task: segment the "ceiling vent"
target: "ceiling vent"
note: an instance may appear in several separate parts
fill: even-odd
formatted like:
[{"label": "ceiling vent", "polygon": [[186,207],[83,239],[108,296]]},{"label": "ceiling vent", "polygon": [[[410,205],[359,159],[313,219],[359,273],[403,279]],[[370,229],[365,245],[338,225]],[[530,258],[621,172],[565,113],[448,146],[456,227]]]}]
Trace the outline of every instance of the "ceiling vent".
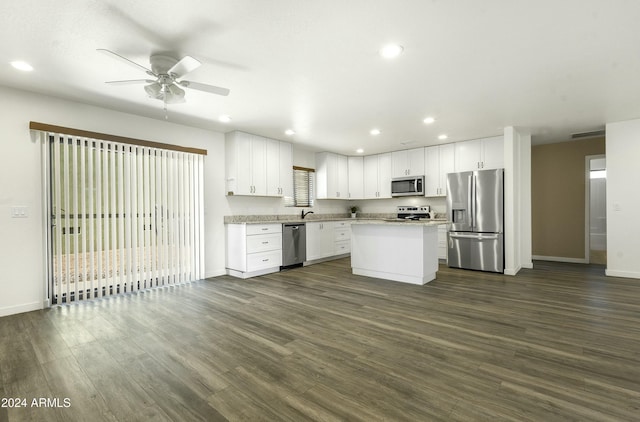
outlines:
[{"label": "ceiling vent", "polygon": [[604,137],[606,133],[604,129],[600,130],[599,130],[587,132],[575,133],[571,134],[571,139],[581,139],[597,137]]}]

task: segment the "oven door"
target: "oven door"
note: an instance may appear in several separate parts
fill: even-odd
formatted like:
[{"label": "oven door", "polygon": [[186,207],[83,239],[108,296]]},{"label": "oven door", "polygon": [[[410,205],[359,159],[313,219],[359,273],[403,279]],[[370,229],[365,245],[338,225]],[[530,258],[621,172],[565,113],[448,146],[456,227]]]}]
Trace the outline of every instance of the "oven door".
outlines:
[{"label": "oven door", "polygon": [[420,177],[396,178],[392,179],[391,184],[391,193],[393,197],[402,196],[424,196],[424,177],[422,176]]}]

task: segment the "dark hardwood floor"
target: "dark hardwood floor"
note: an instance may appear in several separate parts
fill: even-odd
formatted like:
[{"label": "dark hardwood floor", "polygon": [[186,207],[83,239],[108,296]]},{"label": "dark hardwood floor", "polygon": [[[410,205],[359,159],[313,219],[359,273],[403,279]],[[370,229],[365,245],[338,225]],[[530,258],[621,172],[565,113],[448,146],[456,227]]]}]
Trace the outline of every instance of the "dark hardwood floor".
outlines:
[{"label": "dark hardwood floor", "polygon": [[191,420],[296,421],[640,421],[640,280],[603,277],[604,267],[537,262],[535,270],[523,270],[517,277],[441,268],[436,280],[422,287],[351,275],[348,258],[246,280],[220,277],[177,287],[149,291],[0,318],[0,391],[4,406],[26,399],[24,407],[0,407],[0,421],[187,421]]}]

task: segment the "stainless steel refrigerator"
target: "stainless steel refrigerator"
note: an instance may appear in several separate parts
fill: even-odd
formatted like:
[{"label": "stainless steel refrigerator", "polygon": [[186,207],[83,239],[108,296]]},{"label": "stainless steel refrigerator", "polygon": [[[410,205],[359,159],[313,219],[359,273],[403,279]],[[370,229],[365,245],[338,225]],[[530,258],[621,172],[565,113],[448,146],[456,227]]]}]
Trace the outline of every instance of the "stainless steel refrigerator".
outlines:
[{"label": "stainless steel refrigerator", "polygon": [[504,169],[482,170],[447,174],[447,207],[448,219],[451,223],[448,235],[448,266],[452,267],[504,273]]}]

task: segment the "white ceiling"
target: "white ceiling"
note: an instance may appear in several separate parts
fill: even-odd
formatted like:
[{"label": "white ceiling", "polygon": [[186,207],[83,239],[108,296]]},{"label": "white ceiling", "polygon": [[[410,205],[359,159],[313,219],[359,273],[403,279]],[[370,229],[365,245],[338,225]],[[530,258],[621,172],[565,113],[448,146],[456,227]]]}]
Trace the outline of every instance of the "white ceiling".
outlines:
[{"label": "white ceiling", "polygon": [[[186,79],[231,88],[228,98],[189,90],[186,104],[169,105],[168,120],[225,132],[237,129],[313,147],[352,155],[361,146],[366,154],[440,143],[436,135],[449,134],[448,142],[501,134],[503,126],[517,126],[531,131],[534,143],[569,140],[571,133],[601,129],[605,123],[640,117],[640,1],[634,0],[482,0],[321,0],[233,0],[131,1],[67,0],[63,2],[24,0],[2,2],[0,9],[0,81],[4,85],[47,94],[164,120],[162,102],[147,97],[142,85],[114,86],[103,83],[108,80],[146,78],[143,72],[96,51],[105,47],[149,67],[149,54],[170,51],[177,58],[190,54],[205,63]],[[383,60],[377,53],[381,45],[392,41],[404,45],[404,53],[394,61]],[[16,58],[30,62],[36,70],[27,74],[16,71],[8,63]],[[227,124],[216,122],[219,114],[231,114],[233,121]],[[438,120],[429,127],[421,122],[429,114]],[[368,133],[374,126],[383,132],[375,137]],[[290,127],[298,133],[290,138],[283,133]]]}]

